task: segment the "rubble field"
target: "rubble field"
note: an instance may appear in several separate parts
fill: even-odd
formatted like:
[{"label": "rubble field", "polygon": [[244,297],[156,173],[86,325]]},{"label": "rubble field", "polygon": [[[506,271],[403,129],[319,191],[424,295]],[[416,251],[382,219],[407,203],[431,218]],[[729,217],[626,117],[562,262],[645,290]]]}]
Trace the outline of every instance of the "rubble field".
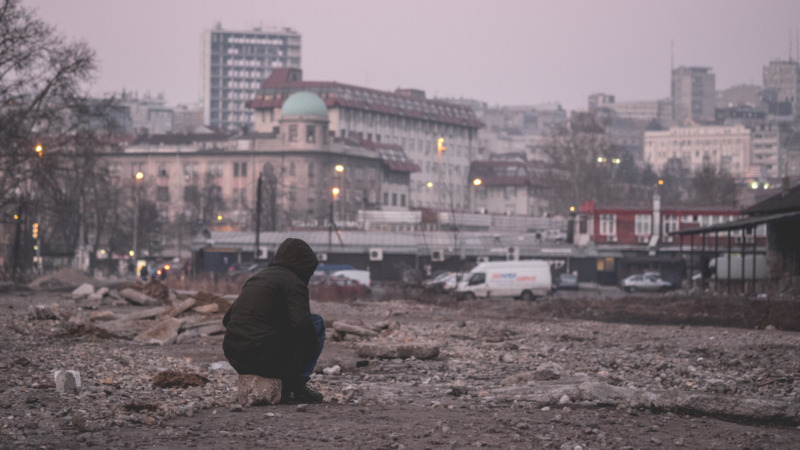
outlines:
[{"label": "rubble field", "polygon": [[237,376],[222,356],[222,316],[235,296],[174,289],[153,282],[111,289],[85,284],[70,292],[13,292],[0,294],[0,374],[0,447],[5,448],[330,448],[553,448],[557,449],[626,448],[796,448],[800,439],[800,333],[800,302],[671,295],[604,297],[595,293],[559,294],[532,302],[508,300],[394,299],[348,302],[312,302],[312,310],[326,318],[327,342],[311,384],[326,395],[323,404],[252,406],[237,404]]}]

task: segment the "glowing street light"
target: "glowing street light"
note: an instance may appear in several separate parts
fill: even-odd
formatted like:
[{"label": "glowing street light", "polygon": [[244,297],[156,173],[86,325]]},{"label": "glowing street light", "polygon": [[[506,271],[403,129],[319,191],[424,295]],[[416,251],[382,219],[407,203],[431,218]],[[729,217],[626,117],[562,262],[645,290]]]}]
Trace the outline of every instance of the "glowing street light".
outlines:
[{"label": "glowing street light", "polygon": [[482,180],[479,178],[477,178],[473,180],[473,185],[476,186],[480,186],[482,184]]},{"label": "glowing street light", "polygon": [[135,254],[134,250],[131,250],[128,252],[130,257],[133,257]]},{"label": "glowing street light", "polygon": [[756,181],[752,181],[750,184],[750,187],[755,190],[756,189],[758,189],[759,185],[760,184]]},{"label": "glowing street light", "polygon": [[337,164],[334,168],[334,170],[338,173],[342,173],[344,170],[344,166],[340,164]]},{"label": "glowing street light", "polygon": [[333,187],[331,193],[332,191],[333,198],[336,199],[340,192],[340,189],[337,187]]},{"label": "glowing street light", "polygon": [[434,186],[433,182],[429,181],[428,183],[427,181],[427,187],[429,188],[433,188],[433,184]]},{"label": "glowing street light", "polygon": [[659,179],[658,181],[658,185],[664,185],[664,181],[663,179]]},{"label": "glowing street light", "polygon": [[43,153],[43,147],[41,144],[37,144],[35,148],[35,151],[40,158],[42,157]]},{"label": "glowing street light", "polygon": [[222,215],[218,215],[217,218],[218,221],[222,221],[223,220],[223,216]]},{"label": "glowing street light", "polygon": [[440,137],[437,141],[437,148],[438,158],[441,159],[441,156],[442,152],[447,150],[447,149],[444,143],[445,143],[445,139],[444,137]]},{"label": "glowing street light", "polygon": [[613,158],[612,161],[613,164],[619,165],[621,163],[621,159],[619,158]]},{"label": "glowing street light", "polygon": [[576,209],[574,206],[570,206],[569,208],[570,212],[575,212],[575,208]]},{"label": "glowing street light", "polygon": [[137,180],[141,180],[145,177],[144,176],[143,172],[140,171],[135,174],[135,179]]}]

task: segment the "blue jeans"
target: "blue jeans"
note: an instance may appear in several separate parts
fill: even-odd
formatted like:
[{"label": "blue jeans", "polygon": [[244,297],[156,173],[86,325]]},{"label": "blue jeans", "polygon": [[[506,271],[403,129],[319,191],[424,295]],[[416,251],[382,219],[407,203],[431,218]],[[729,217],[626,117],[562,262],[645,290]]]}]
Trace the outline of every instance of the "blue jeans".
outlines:
[{"label": "blue jeans", "polygon": [[325,323],[322,317],[316,314],[311,314],[312,321],[316,330],[319,347],[319,352],[304,366],[303,371],[300,376],[301,381],[305,383],[308,381],[316,366],[318,360],[323,348],[325,339]]}]

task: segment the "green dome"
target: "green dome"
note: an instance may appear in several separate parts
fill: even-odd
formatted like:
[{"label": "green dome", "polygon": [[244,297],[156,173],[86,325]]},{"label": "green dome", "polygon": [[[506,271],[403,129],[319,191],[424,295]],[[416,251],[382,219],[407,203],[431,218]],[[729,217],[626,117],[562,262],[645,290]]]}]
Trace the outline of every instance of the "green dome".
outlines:
[{"label": "green dome", "polygon": [[319,96],[314,93],[306,91],[292,93],[284,102],[281,113],[283,118],[298,116],[313,116],[322,119],[328,120],[328,111],[324,102]]}]

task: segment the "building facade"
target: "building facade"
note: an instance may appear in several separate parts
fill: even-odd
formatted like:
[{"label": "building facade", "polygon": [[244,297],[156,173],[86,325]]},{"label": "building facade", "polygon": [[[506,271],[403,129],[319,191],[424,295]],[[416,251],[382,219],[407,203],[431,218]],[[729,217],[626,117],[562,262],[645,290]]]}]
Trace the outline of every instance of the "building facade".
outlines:
[{"label": "building facade", "polygon": [[[162,223],[188,225],[169,227],[164,240],[170,252],[185,243],[185,237],[203,228],[223,230],[253,230],[255,226],[257,189],[261,175],[263,218],[260,226],[265,230],[306,229],[331,227],[334,222],[337,228],[356,227],[359,210],[408,210],[410,174],[420,168],[409,160],[399,146],[365,142],[336,137],[328,133],[328,112],[323,101],[313,93],[300,92],[288,99],[283,107],[285,112],[274,133],[245,135],[232,138],[224,134],[147,136],[120,152],[106,154],[103,159],[120,182],[131,184],[136,172],[142,172],[144,195],[155,203]],[[184,247],[175,256],[186,256]]]},{"label": "building facade", "polygon": [[304,81],[300,69],[278,69],[265,81],[255,97],[246,104],[254,111],[254,131],[265,133],[272,132],[278,128],[284,102],[288,96],[297,91],[313,92],[322,98],[328,110],[330,133],[339,138],[398,146],[421,170],[411,174],[411,188],[409,206],[460,210],[468,207],[468,192],[467,180],[469,165],[477,152],[477,131],[481,124],[470,107],[437,100],[427,99],[423,90],[399,89],[394,92],[381,91],[333,82]]},{"label": "building facade", "polygon": [[800,101],[800,63],[793,60],[775,60],[763,67],[763,84],[766,89],[775,90],[777,95],[777,102],[788,102],[791,106],[791,112],[794,117],[800,117],[800,108],[798,108],[798,101]]},{"label": "building facade", "polygon": [[471,204],[474,212],[478,212],[486,214],[514,215],[542,217],[549,209],[549,198],[551,194],[546,177],[543,174],[544,170],[539,163],[523,161],[493,160],[489,161],[476,161],[471,164],[469,179],[472,180],[471,195]]},{"label": "building facade", "polygon": [[254,98],[263,81],[275,69],[301,66],[301,34],[289,28],[276,29],[226,30],[218,23],[214,28],[203,33],[201,41],[201,96],[205,124],[224,130],[241,129],[253,125],[253,111],[245,107],[246,101]]},{"label": "building facade", "polygon": [[715,85],[715,75],[709,67],[688,67],[682,66],[672,70],[671,86],[672,112],[672,124],[682,126],[689,119],[696,122],[711,123],[715,121],[716,94]]},{"label": "building facade", "polygon": [[750,167],[751,159],[751,131],[745,127],[740,125],[733,126],[703,126],[674,128],[664,131],[646,131],[644,135],[644,160],[657,172],[662,171],[667,162],[673,159],[679,160],[683,168],[693,172],[699,171],[706,165],[710,165],[726,171],[735,177],[741,179],[745,177]]}]

